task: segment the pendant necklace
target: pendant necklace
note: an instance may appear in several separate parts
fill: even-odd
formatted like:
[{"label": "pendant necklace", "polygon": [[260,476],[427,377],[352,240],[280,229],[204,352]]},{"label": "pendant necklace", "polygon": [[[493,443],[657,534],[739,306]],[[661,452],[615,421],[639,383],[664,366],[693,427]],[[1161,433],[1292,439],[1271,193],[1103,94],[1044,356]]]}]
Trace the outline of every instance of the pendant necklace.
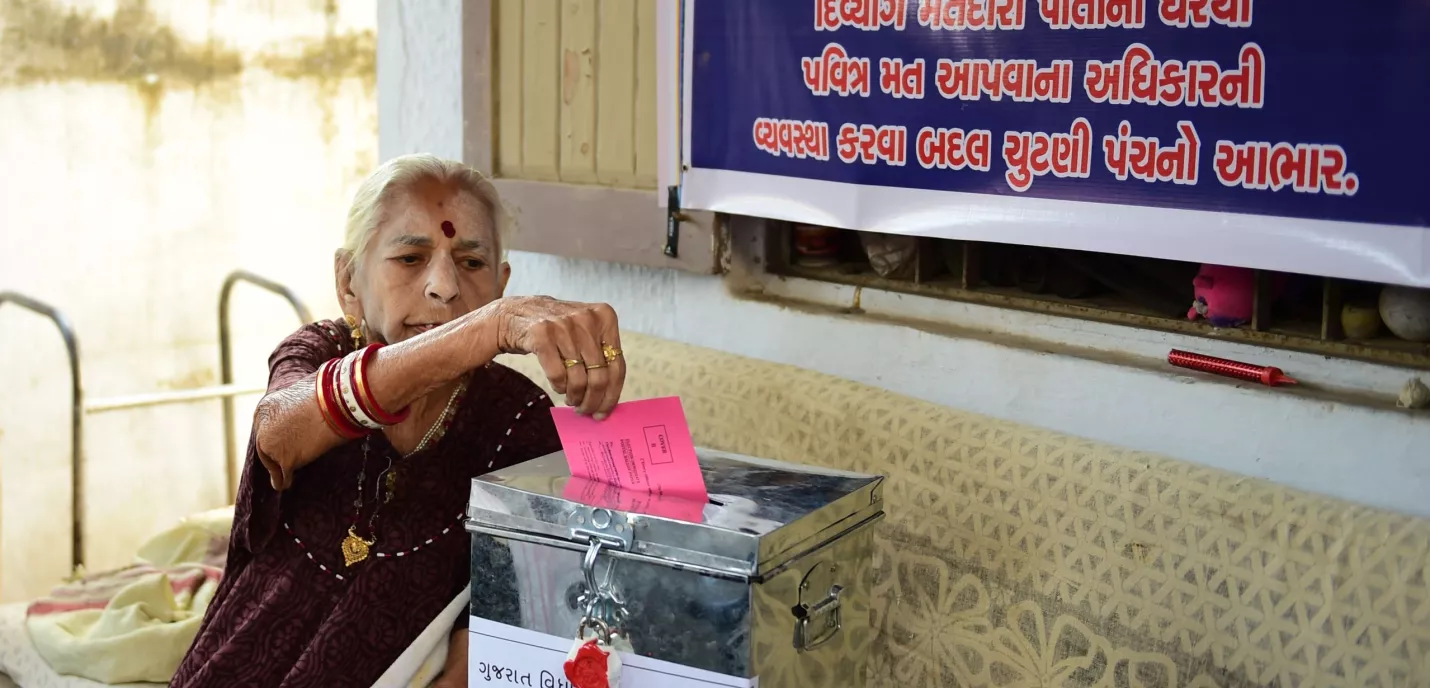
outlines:
[{"label": "pendant necklace", "polygon": [[[374,495],[375,505],[367,524],[367,530],[370,534],[370,538],[365,539],[357,534],[356,530],[364,501],[363,487],[370,449],[370,439],[364,438],[362,446],[363,458],[357,480],[357,497],[354,502],[355,509],[352,524],[341,544],[341,550],[346,567],[350,567],[367,559],[376,540],[375,522],[383,505],[392,500],[396,482],[396,477],[390,451],[387,467],[379,474]],[[463,379],[454,390],[442,412],[414,449],[401,458],[406,459],[422,451],[444,435],[452,420],[453,413],[467,387],[467,381]],[[377,502],[378,493],[384,486],[381,501]]]}]

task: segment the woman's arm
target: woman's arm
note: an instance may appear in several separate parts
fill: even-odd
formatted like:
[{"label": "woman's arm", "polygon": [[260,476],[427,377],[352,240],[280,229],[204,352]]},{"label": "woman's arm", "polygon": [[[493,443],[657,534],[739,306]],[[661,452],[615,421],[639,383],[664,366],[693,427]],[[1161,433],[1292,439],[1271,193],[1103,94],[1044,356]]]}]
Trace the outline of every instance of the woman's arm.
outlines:
[{"label": "woman's arm", "polygon": [[[625,377],[624,359],[618,357],[605,366],[589,371],[584,364],[567,367],[562,361],[576,359],[595,366],[605,362],[602,344],[620,349],[619,329],[615,312],[608,305],[566,302],[544,297],[502,298],[417,337],[379,349],[367,369],[368,385],[381,408],[399,410],[437,388],[492,360],[498,353],[536,354],[554,390],[565,395],[568,404],[602,419],[618,401]],[[346,440],[331,429],[324,420],[315,395],[315,374],[267,395],[259,402],[255,415],[255,447],[275,489],[282,490],[290,486],[295,471]]]}]

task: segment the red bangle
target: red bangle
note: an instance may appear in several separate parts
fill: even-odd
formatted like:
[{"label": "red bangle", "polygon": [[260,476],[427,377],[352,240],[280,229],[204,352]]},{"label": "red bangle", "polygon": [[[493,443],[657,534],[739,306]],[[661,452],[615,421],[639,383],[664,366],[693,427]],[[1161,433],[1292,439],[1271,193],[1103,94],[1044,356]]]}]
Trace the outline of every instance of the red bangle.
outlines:
[{"label": "red bangle", "polygon": [[387,412],[380,406],[371,392],[367,379],[367,369],[371,358],[382,345],[374,342],[364,349],[360,359],[354,366],[353,384],[355,395],[364,412],[379,423],[385,425],[394,425],[401,422],[407,418],[411,408],[405,407],[395,414]]},{"label": "red bangle", "polygon": [[325,391],[327,387],[327,371],[330,363],[326,362],[318,368],[315,383],[315,394],[323,420],[334,433],[343,436],[343,431],[333,422],[328,403],[328,396]]},{"label": "red bangle", "polygon": [[316,389],[320,410],[324,420],[335,433],[346,439],[355,439],[362,436],[366,433],[347,420],[341,409],[341,400],[334,397],[332,384],[337,360],[328,360],[319,369]]}]

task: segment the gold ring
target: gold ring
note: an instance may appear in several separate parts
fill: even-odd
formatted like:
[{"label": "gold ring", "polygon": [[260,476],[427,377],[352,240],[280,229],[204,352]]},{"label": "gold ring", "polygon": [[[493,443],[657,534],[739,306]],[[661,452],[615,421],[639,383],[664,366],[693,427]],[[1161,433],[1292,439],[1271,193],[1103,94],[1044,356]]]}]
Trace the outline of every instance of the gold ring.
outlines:
[{"label": "gold ring", "polygon": [[606,368],[608,364],[601,363],[603,364],[591,365],[587,365],[585,366],[588,371],[597,369]]},{"label": "gold ring", "polygon": [[602,347],[603,355],[608,363],[613,362],[624,353],[621,350],[603,342]]},{"label": "gold ring", "polygon": [[564,366],[568,369],[582,363],[582,361],[578,359],[565,359],[563,362]]}]

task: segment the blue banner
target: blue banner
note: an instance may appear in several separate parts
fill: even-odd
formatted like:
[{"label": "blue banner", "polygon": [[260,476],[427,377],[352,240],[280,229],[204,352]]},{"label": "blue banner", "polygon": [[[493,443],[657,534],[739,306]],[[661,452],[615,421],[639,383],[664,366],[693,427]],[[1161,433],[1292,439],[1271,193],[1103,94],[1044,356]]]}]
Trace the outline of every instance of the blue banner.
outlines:
[{"label": "blue banner", "polygon": [[1430,162],[1430,0],[711,0],[694,3],[689,159],[691,166],[865,185],[1424,227],[1430,214],[1430,186],[1423,171]]}]

